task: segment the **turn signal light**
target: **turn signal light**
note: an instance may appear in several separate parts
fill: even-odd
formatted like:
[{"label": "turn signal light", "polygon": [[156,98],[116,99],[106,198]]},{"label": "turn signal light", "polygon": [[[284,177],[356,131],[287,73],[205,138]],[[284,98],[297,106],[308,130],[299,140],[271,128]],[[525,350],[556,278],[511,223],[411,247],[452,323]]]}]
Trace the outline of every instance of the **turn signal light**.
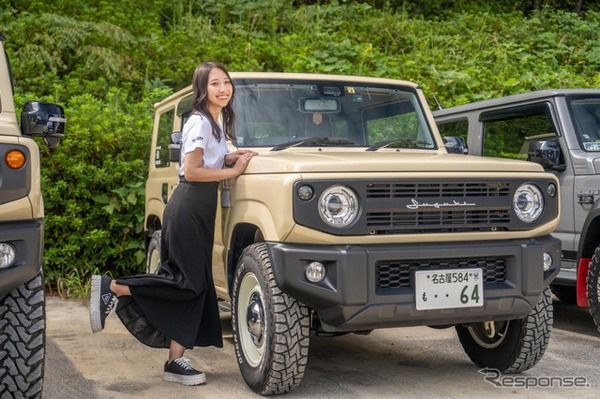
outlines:
[{"label": "turn signal light", "polygon": [[11,150],[6,153],[5,162],[8,167],[12,169],[20,169],[25,165],[26,161],[26,156],[22,151],[18,150]]}]

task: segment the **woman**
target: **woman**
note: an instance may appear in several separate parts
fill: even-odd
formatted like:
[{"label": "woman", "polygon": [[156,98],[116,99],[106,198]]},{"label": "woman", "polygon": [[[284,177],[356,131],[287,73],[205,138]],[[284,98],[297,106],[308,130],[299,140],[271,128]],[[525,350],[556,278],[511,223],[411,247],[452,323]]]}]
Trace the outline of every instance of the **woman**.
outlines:
[{"label": "woman", "polygon": [[217,300],[212,275],[212,262],[218,182],[241,175],[256,152],[241,150],[228,153],[226,139],[234,140],[234,113],[231,105],[235,90],[229,74],[223,66],[207,61],[196,68],[193,79],[193,112],[182,131],[182,160],[180,166],[180,182],[164,210],[161,245],[161,265],[157,274],[125,277],[114,280],[107,276],[92,276],[90,303],[90,319],[93,332],[102,331],[107,316],[116,308],[116,313],[127,328],[138,340],[151,347],[169,348],[169,357],[164,366],[163,380],[189,385],[205,384],[205,374],[193,368],[183,352],[196,346],[223,346]]}]

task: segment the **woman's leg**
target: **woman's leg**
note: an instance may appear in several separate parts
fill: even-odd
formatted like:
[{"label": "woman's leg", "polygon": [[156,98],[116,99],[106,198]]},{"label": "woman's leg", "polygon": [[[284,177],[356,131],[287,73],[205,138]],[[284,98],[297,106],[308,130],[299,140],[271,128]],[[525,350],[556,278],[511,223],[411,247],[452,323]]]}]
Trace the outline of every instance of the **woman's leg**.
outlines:
[{"label": "woman's leg", "polygon": [[[186,349],[185,347],[174,340],[171,340],[169,351],[169,358],[168,360],[170,364],[174,360],[182,357]],[[130,296],[131,294],[130,289],[128,285],[118,284],[116,280],[112,280],[110,287],[111,290],[117,297],[122,296]]]},{"label": "woman's leg", "polygon": [[112,280],[110,285],[110,289],[117,297],[124,296],[131,296],[131,294],[129,286],[117,283],[116,280]]},{"label": "woman's leg", "polygon": [[171,340],[169,351],[169,363],[170,363],[174,360],[182,357],[184,353],[186,348],[180,344],[173,340]]},{"label": "woman's leg", "polygon": [[206,383],[206,374],[193,368],[189,360],[183,357],[184,352],[186,348],[174,340],[170,340],[169,360],[164,367],[163,380],[170,382],[176,382],[185,385],[200,385]]}]

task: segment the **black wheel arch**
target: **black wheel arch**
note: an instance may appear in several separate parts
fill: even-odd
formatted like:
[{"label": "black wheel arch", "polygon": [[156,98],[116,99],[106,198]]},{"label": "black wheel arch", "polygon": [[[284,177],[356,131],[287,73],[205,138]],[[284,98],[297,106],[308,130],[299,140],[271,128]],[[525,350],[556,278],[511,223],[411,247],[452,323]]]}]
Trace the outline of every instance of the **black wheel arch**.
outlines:
[{"label": "black wheel arch", "polygon": [[235,270],[238,261],[246,247],[256,242],[263,241],[261,232],[257,225],[246,223],[241,223],[236,225],[233,231],[229,248],[227,249],[226,262],[225,268],[227,277],[228,289],[230,293],[232,293]]},{"label": "black wheel arch", "polygon": [[585,258],[591,258],[593,255],[595,250],[600,244],[600,199],[594,203],[593,208],[588,213],[581,232],[578,251],[578,259]]}]

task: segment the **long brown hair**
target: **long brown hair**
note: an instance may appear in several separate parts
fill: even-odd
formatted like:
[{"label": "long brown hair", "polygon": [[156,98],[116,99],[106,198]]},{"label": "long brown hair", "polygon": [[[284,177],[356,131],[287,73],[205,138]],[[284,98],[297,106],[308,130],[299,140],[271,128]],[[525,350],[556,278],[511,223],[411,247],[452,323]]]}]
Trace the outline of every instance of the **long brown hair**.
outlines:
[{"label": "long brown hair", "polygon": [[232,105],[235,93],[235,88],[228,72],[222,65],[214,62],[205,62],[197,66],[193,76],[193,110],[202,114],[210,121],[212,128],[212,133],[215,138],[220,141],[222,131],[218,124],[214,119],[209,111],[208,104],[207,93],[209,73],[213,68],[217,68],[223,71],[232,83],[232,91],[230,100],[226,106],[222,109],[223,125],[224,133],[227,140],[231,140],[235,142],[236,139],[234,131],[234,127],[235,117]]}]

